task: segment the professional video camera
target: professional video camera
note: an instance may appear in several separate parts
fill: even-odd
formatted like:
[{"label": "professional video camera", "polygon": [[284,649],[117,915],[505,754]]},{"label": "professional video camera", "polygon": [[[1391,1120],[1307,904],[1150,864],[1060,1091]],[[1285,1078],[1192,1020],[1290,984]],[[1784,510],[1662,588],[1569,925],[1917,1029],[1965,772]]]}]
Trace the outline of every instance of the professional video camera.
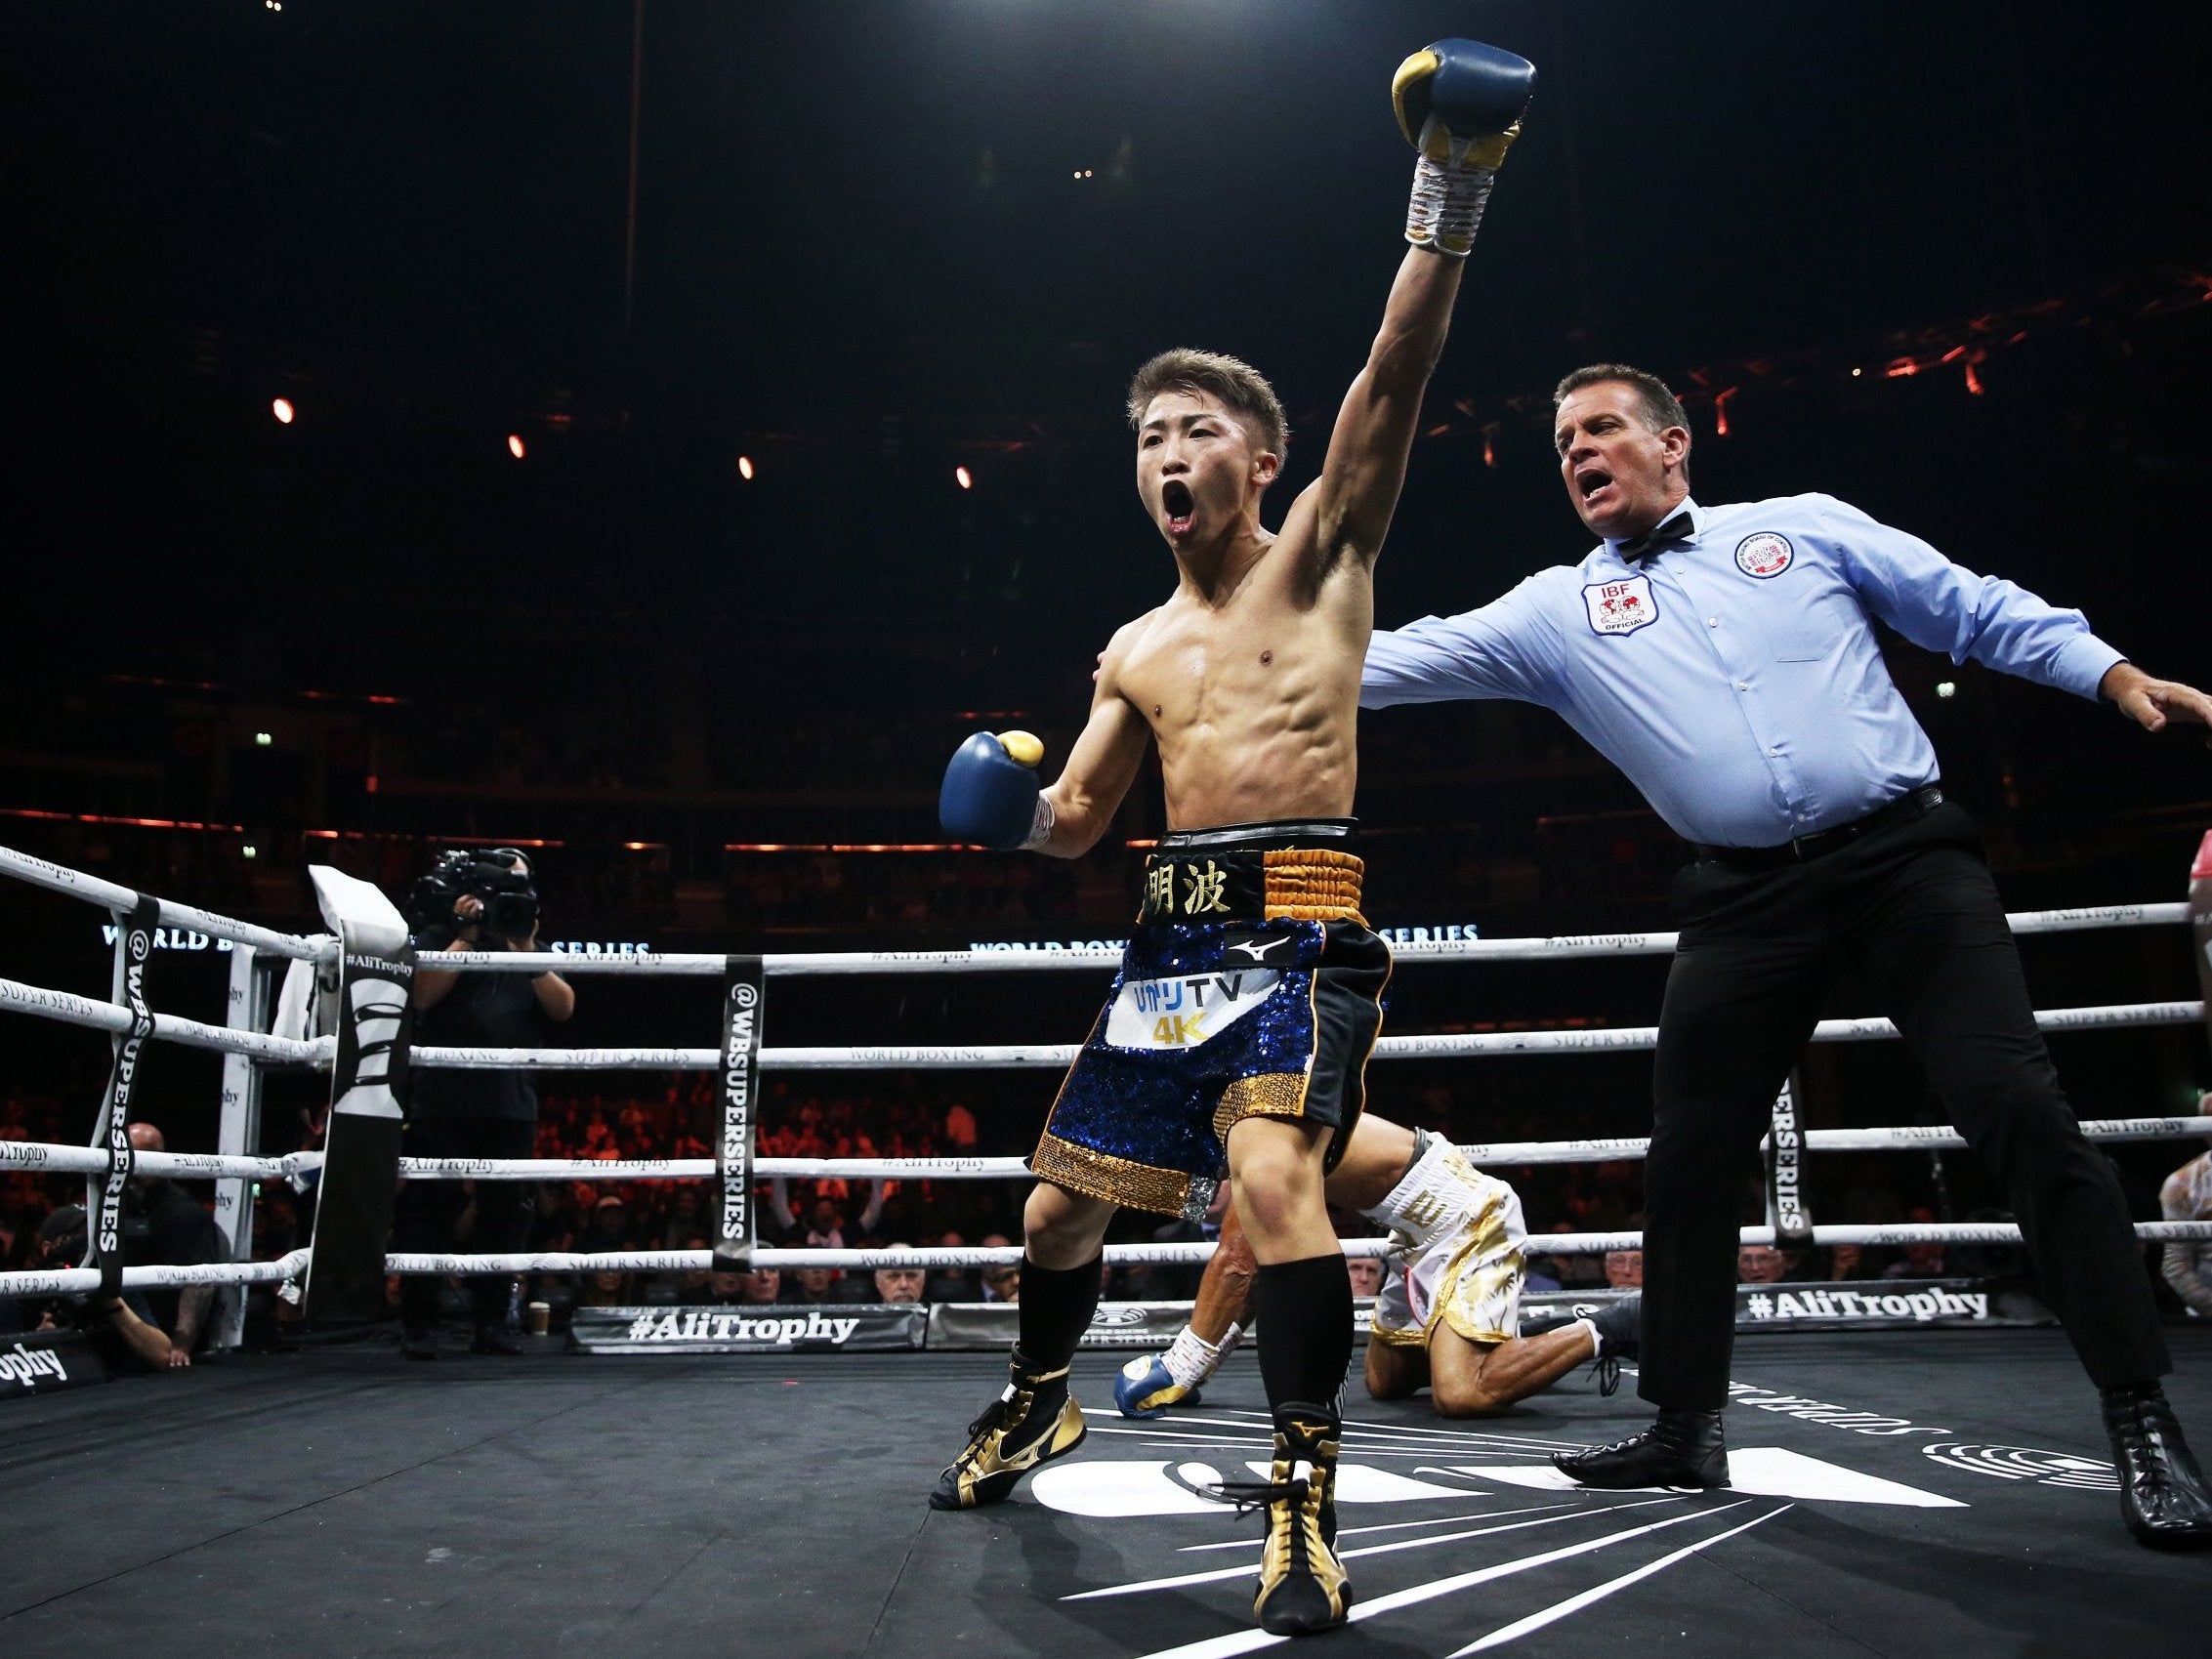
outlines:
[{"label": "professional video camera", "polygon": [[[526,939],[539,918],[539,898],[530,874],[528,856],[515,849],[497,848],[480,850],[456,850],[441,853],[431,869],[412,883],[403,911],[418,943],[436,947],[450,942],[459,924],[453,907],[462,894],[475,895],[484,907],[476,922],[484,933],[503,939]],[[513,867],[520,860],[522,871]]]}]

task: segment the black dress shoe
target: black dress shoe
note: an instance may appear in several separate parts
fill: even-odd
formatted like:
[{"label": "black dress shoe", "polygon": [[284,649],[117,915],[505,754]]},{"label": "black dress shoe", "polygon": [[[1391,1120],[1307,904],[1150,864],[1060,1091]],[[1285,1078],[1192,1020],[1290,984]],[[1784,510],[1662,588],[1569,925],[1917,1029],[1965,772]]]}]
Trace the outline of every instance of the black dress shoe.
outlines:
[{"label": "black dress shoe", "polygon": [[502,1324],[477,1325],[472,1343],[472,1349],[475,1353],[501,1356],[518,1356],[524,1352],[516,1336]]},{"label": "black dress shoe", "polygon": [[402,1331],[401,1353],[409,1360],[427,1361],[438,1359],[438,1348],[435,1330],[414,1329]]},{"label": "black dress shoe", "polygon": [[1720,1411],[1660,1411],[1652,1428],[1620,1442],[1552,1456],[1555,1467],[1584,1485],[1612,1489],[1666,1487],[1708,1489],[1729,1486],[1730,1476]]},{"label": "black dress shoe", "polygon": [[2200,1549],[2212,1547],[2212,1496],[2185,1441],[2178,1422],[2158,1384],[2101,1390],[2103,1412],[2120,1483],[2121,1512],[2126,1525],[2142,1545],[2161,1549]]},{"label": "black dress shoe", "polygon": [[1636,1359],[1639,1353],[1641,1321],[1641,1297],[1639,1293],[1616,1300],[1601,1307],[1593,1308],[1589,1314],[1601,1340],[1604,1353],[1622,1359]]}]

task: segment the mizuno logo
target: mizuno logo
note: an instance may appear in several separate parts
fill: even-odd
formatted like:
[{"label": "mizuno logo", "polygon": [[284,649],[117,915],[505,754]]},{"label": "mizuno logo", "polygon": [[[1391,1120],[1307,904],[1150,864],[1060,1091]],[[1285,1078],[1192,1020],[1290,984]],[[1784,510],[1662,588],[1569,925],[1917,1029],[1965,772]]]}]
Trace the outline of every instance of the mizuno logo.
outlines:
[{"label": "mizuno logo", "polygon": [[1269,953],[1280,946],[1291,943],[1291,939],[1288,935],[1263,941],[1241,941],[1229,945],[1230,950],[1244,953],[1254,962],[1264,961]]}]

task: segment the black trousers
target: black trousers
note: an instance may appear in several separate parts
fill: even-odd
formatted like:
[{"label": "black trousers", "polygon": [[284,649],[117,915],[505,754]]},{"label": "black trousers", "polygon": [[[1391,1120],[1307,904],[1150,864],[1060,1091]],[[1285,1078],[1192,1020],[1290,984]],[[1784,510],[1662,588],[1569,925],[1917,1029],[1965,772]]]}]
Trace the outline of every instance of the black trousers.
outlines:
[{"label": "black trousers", "polygon": [[2150,1381],[2171,1369],[2141,1250],[2110,1165],[2083,1139],[2036,1027],[2021,963],[1971,820],[1959,807],[1947,805],[1810,862],[1752,872],[1703,859],[1683,870],[1673,892],[1682,934],[1665,992],[1655,1063],[1653,1139],[1646,1173],[1645,1264],[1640,1394],[1663,1409],[1711,1410],[1724,1404],[1734,1327],[1737,1208],[1775,1097],[1818,1017],[1823,993],[1836,970],[1855,966],[1901,1032],[1961,1134],[2002,1185],[2051,1304],[2091,1378],[2102,1388]]},{"label": "black trousers", "polygon": [[[534,1155],[535,1121],[520,1119],[435,1116],[408,1120],[403,1133],[402,1154],[409,1157],[521,1159]],[[445,1254],[455,1249],[455,1224],[467,1202],[460,1181],[408,1181],[399,1191],[395,1218],[395,1251]],[[476,1219],[467,1242],[470,1253],[510,1253],[523,1249],[522,1215],[526,1183],[510,1181],[480,1181],[475,1183]],[[437,1324],[441,1280],[432,1275],[409,1275],[400,1280],[401,1319],[409,1331],[429,1330]],[[504,1323],[514,1274],[470,1275],[468,1282],[475,1321],[480,1325]]]}]

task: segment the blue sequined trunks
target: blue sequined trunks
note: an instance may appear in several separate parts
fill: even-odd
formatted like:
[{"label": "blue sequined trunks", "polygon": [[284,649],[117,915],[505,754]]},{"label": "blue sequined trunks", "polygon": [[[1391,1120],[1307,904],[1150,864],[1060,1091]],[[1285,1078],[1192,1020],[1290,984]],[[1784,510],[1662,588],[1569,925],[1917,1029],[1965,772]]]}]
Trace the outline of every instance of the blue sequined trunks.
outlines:
[{"label": "blue sequined trunks", "polygon": [[1379,1029],[1392,956],[1358,912],[1362,861],[1325,843],[1350,839],[1346,820],[1308,824],[1254,824],[1172,835],[1147,859],[1145,900],[1106,1004],[1059,1094],[1030,1166],[1045,1181],[1118,1204],[1195,1220],[1205,1213],[1226,1171],[1226,1141],[1232,1125],[1251,1114],[1289,1117],[1331,1127],[1331,1168],[1363,1105],[1363,1070]]}]

